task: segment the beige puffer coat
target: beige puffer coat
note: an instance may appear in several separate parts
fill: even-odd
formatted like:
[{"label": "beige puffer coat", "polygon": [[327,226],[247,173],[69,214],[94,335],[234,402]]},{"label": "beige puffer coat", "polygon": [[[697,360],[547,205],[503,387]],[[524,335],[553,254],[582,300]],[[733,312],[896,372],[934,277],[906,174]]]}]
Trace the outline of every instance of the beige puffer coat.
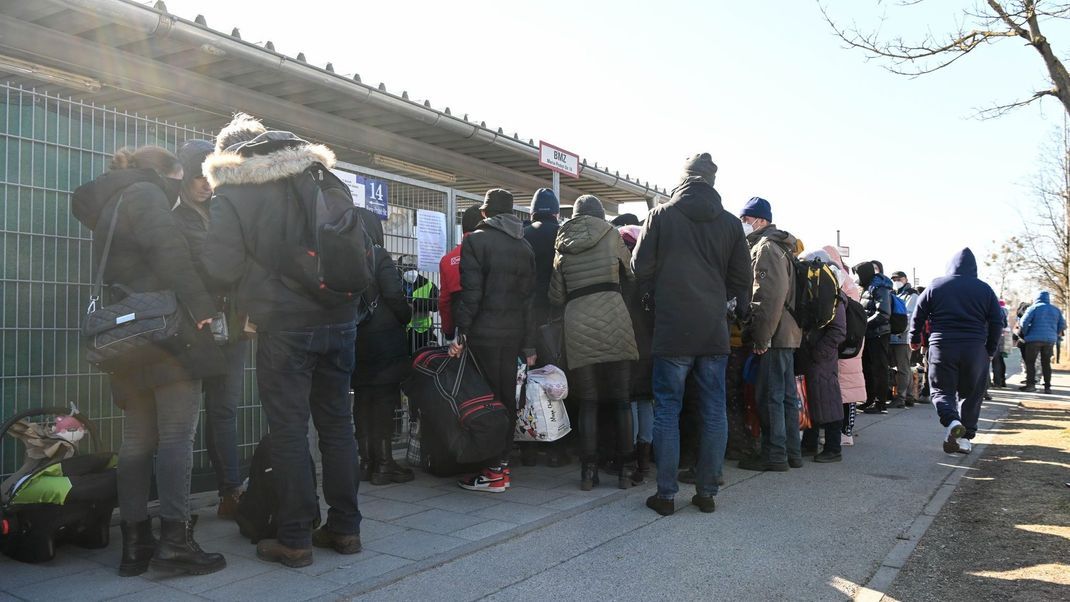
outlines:
[{"label": "beige puffer coat", "polygon": [[[549,293],[550,302],[556,306],[565,305],[564,326],[566,358],[570,369],[604,362],[637,360],[638,356],[630,315],[619,289],[620,277],[635,280],[630,265],[631,256],[616,229],[603,219],[594,216],[582,215],[567,221],[559,230],[555,244],[556,252]],[[594,292],[568,301],[568,296],[587,287],[609,284],[615,285],[618,290]]]}]

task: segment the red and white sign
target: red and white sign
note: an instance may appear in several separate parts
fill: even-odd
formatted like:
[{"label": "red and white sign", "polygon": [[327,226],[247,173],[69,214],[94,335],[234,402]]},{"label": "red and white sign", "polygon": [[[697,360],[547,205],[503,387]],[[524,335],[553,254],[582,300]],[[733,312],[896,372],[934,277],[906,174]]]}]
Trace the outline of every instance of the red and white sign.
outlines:
[{"label": "red and white sign", "polygon": [[539,160],[540,165],[553,171],[575,178],[580,178],[580,159],[578,155],[542,141],[540,141],[539,146],[540,157]]}]

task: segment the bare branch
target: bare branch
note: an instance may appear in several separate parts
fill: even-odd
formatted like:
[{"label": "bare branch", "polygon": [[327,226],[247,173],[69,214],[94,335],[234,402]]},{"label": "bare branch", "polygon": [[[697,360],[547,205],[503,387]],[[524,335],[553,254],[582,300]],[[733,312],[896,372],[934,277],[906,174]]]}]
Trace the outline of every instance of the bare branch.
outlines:
[{"label": "bare branch", "polygon": [[1026,106],[1046,96],[1057,96],[1057,91],[1053,89],[1038,91],[1026,99],[1007,104],[999,105],[977,111],[974,116],[980,119],[985,120],[997,118],[1014,109]]}]

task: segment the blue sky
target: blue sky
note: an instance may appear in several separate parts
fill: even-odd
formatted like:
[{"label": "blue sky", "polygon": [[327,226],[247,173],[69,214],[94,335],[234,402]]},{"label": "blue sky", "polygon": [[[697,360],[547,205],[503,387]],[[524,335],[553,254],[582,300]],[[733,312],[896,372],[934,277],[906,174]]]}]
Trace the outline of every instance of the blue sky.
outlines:
[{"label": "blue sky", "polygon": [[[994,240],[1016,234],[1045,145],[1063,121],[1062,107],[1050,100],[986,122],[972,118],[976,110],[1025,96],[1048,85],[1040,58],[1014,38],[981,49],[949,69],[914,80],[890,74],[858,51],[847,51],[826,25],[816,2],[801,0],[613,2],[335,2],[304,0],[296,11],[291,3],[196,0],[168,0],[170,11],[189,19],[204,13],[210,26],[226,31],[237,25],[249,42],[272,40],[280,51],[291,56],[302,50],[313,65],[332,61],[339,73],[359,72],[363,80],[444,107],[528,138],[543,139],[612,168],[669,188],[677,181],[683,159],[694,152],[709,151],[719,166],[718,184],[726,209],[736,212],[749,197],[759,194],[773,203],[775,221],[814,248],[833,243],[838,228],[854,260],[877,258],[890,270],[915,268],[923,284],[941,273],[954,251],[967,245],[980,255]],[[830,0],[826,4],[834,18],[868,28],[880,25],[889,33],[945,32],[955,25],[971,0],[937,2],[901,8],[889,3]],[[1059,51],[1070,37],[1067,26],[1049,25],[1048,35]]]}]

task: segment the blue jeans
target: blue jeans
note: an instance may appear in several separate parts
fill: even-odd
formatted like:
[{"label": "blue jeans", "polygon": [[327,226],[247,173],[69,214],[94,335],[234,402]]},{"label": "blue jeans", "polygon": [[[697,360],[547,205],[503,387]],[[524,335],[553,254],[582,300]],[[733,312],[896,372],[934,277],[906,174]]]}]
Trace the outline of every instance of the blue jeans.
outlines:
[{"label": "blue jeans", "polygon": [[718,477],[721,473],[727,441],[725,373],[727,364],[727,355],[680,357],[655,356],[653,362],[653,386],[655,399],[653,436],[657,468],[657,497],[671,499],[678,492],[677,473],[680,451],[680,430],[679,419],[683,404],[685,385],[689,373],[694,372],[699,395],[698,406],[701,422],[699,454],[696,469],[696,490],[699,495],[712,496],[718,492]]},{"label": "blue jeans", "polygon": [[755,393],[761,425],[761,455],[767,462],[784,463],[790,458],[801,458],[801,446],[799,426],[799,403],[794,372],[794,349],[772,348],[760,356]]},{"label": "blue jeans", "polygon": [[653,400],[646,399],[631,402],[633,417],[633,423],[635,427],[633,431],[633,438],[638,442],[651,443],[653,439],[654,407]]},{"label": "blue jeans", "polygon": [[359,480],[358,461],[351,402],[349,398],[350,378],[355,365],[355,324],[351,322],[289,331],[259,332],[257,349],[257,377],[261,403],[272,435],[272,463],[279,502],[277,521],[279,543],[292,548],[311,548],[311,525],[317,514],[317,497],[313,476],[310,471],[307,432],[310,414],[319,436],[319,446],[322,456],[322,482],[324,495],[329,507],[326,527],[333,532],[343,534],[358,534],[361,519],[357,498]]},{"label": "blue jeans", "polygon": [[225,375],[204,379],[204,389],[206,416],[204,426],[207,451],[217,478],[217,486],[220,496],[239,488],[242,483],[237,438],[237,410],[242,398],[245,362],[249,347],[249,340],[240,340],[222,347],[227,364],[227,371]]},{"label": "blue jeans", "polygon": [[945,428],[954,420],[959,420],[966,429],[966,438],[972,439],[976,432],[983,396],[987,388],[988,368],[990,359],[983,344],[959,344],[946,346],[933,345],[929,347],[928,363],[932,402],[936,408],[941,423]]}]

